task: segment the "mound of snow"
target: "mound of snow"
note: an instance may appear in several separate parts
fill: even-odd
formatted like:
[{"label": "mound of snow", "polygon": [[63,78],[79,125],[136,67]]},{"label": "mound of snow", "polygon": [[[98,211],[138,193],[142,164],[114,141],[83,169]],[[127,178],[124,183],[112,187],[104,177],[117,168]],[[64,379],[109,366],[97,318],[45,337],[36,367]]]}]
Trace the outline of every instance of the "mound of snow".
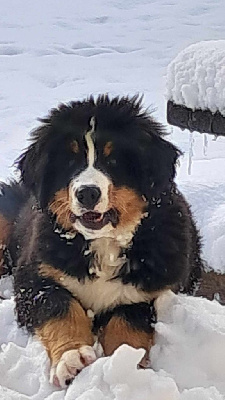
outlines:
[{"label": "mound of snow", "polygon": [[203,257],[207,262],[208,266],[218,273],[225,274],[225,198],[225,183],[220,183],[209,186],[202,178],[203,183],[188,182],[178,185],[192,206],[192,209],[196,218],[202,239],[203,251]]},{"label": "mound of snow", "polygon": [[210,302],[204,299],[184,296],[177,296],[169,292],[160,297],[157,302],[158,316],[159,320],[156,326],[156,342],[150,352],[150,356],[153,369],[137,369],[137,365],[144,353],[143,349],[134,349],[126,345],[121,346],[112,356],[99,358],[96,362],[82,371],[76,378],[67,391],[52,387],[48,381],[49,361],[43,346],[34,338],[28,338],[24,332],[17,328],[14,316],[14,309],[13,299],[3,301],[0,305],[0,341],[1,345],[0,360],[0,399],[9,400],[45,400],[137,400],[222,400],[225,393],[225,382],[224,378],[225,364],[225,309],[216,302]]},{"label": "mound of snow", "polygon": [[167,72],[167,99],[171,100],[177,104],[185,106],[192,109],[209,109],[213,112],[219,111],[225,116],[225,40],[218,40],[216,41],[203,41],[189,46],[179,53],[175,59],[169,64]]}]

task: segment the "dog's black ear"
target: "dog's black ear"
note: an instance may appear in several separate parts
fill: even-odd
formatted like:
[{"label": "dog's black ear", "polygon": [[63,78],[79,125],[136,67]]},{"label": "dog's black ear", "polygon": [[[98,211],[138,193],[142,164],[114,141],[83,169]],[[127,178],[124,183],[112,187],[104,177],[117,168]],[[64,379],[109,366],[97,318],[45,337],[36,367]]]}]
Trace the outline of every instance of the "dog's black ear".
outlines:
[{"label": "dog's black ear", "polygon": [[43,189],[47,163],[48,163],[48,152],[44,150],[46,145],[47,127],[43,126],[32,132],[33,142],[27,149],[20,157],[17,162],[17,166],[21,173],[21,180],[29,190],[33,193],[37,200],[40,206],[43,207],[45,202],[43,198]]},{"label": "dog's black ear", "polygon": [[175,146],[171,143],[165,140],[160,136],[155,136],[155,135],[151,137],[148,148],[145,154],[146,171],[146,175],[148,178],[148,187],[150,187],[150,191],[148,193],[152,195],[158,195],[163,191],[168,189],[173,181],[176,173],[176,166],[178,158],[182,154],[180,150]]}]

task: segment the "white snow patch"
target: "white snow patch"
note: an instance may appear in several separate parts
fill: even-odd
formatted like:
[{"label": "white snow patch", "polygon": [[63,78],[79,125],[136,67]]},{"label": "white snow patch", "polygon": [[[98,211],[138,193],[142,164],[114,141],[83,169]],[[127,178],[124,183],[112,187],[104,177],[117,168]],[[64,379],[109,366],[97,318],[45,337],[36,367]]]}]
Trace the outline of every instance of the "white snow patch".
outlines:
[{"label": "white snow patch", "polygon": [[217,273],[225,273],[225,197],[225,183],[216,183],[211,187],[202,179],[203,183],[187,182],[179,185],[182,191],[193,206],[192,207],[194,214],[197,218],[198,226],[200,229],[200,233],[202,237],[203,253],[203,258],[206,260],[209,267],[214,269]]},{"label": "white snow patch", "polygon": [[157,371],[161,369],[165,370],[176,382],[180,390],[189,389],[197,387],[208,387],[215,386],[219,393],[225,394],[225,381],[224,377],[225,363],[225,308],[215,301],[211,302],[205,299],[189,297],[184,295],[176,296],[172,292],[162,296],[157,300],[158,320],[156,327],[157,337],[156,344],[151,351],[151,359],[153,368]]},{"label": "white snow patch", "polygon": [[62,400],[104,400],[172,400],[222,400],[225,393],[225,382],[224,378],[225,362],[225,309],[216,302],[210,302],[204,299],[184,296],[177,296],[170,292],[161,296],[157,302],[158,317],[159,321],[156,325],[156,342],[150,353],[151,364],[153,369],[137,369],[137,365],[145,353],[143,349],[134,349],[126,345],[121,346],[111,357],[101,358],[85,369],[77,376],[67,391],[57,389],[49,384],[49,361],[45,351],[40,343],[36,339],[29,338],[16,326],[13,309],[13,300],[5,300],[0,305],[0,342],[3,343],[0,353],[0,399]]}]

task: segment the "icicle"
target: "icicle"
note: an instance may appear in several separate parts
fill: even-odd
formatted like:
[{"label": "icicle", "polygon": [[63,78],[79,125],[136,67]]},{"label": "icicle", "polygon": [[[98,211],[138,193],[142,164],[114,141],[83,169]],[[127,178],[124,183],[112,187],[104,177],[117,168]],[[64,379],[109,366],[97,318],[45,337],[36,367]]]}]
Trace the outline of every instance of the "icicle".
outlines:
[{"label": "icicle", "polygon": [[194,137],[193,132],[190,132],[189,137],[189,151],[188,168],[188,175],[191,175],[192,162],[193,156],[193,151],[194,141]]},{"label": "icicle", "polygon": [[170,127],[169,135],[171,136],[171,140],[172,142],[174,130],[173,127]]},{"label": "icicle", "polygon": [[203,136],[203,152],[204,156],[207,156],[208,148],[208,137],[206,133],[204,133]]}]

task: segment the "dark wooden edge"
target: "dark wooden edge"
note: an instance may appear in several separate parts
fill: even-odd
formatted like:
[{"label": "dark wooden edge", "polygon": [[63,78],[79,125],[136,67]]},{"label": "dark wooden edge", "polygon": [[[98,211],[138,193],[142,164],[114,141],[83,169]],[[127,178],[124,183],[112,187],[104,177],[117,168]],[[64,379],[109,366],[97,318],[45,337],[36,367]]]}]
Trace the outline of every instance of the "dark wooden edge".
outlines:
[{"label": "dark wooden edge", "polygon": [[219,274],[214,271],[210,270],[212,271],[202,273],[202,280],[200,286],[197,291],[196,296],[206,297],[207,299],[211,300],[215,299],[219,301],[221,305],[225,305],[225,274]]},{"label": "dark wooden edge", "polygon": [[176,126],[182,129],[182,130],[187,129],[192,132],[195,131],[202,133],[206,133],[213,134],[217,136],[225,136],[225,117],[219,112],[213,113],[209,110],[202,110],[198,109],[194,110],[181,105],[178,105],[171,101],[167,101],[167,120],[169,124]]}]

